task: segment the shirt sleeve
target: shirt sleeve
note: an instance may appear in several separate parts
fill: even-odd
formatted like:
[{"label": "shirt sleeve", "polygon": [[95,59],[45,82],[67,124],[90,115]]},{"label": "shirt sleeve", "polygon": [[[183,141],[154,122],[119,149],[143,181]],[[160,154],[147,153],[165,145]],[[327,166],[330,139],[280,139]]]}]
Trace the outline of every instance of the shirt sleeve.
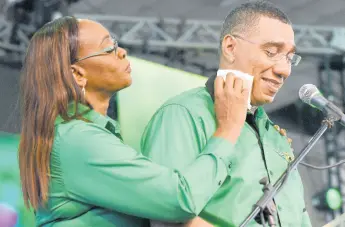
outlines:
[{"label": "shirt sleeve", "polygon": [[[215,137],[209,140],[203,155],[199,155],[190,165],[182,170],[171,169],[154,163],[140,153],[123,143],[107,130],[95,124],[79,121],[67,130],[57,130],[57,138],[54,150],[58,152],[66,193],[70,198],[93,205],[140,217],[170,221],[180,221],[187,220],[198,214],[221,185],[227,176],[227,170],[233,145],[226,140]],[[173,149],[173,143],[169,149]]]},{"label": "shirt sleeve", "polygon": [[[210,152],[209,148],[207,144],[213,141],[215,137],[212,137],[208,142],[203,127],[207,127],[201,120],[194,116],[183,106],[175,104],[171,104],[164,107],[157,111],[149,123],[144,132],[141,143],[142,153],[154,161],[168,167],[183,170],[198,159],[202,155]],[[228,173],[230,175],[232,166],[238,161],[237,152],[235,152],[233,147],[229,149],[227,148],[226,164]],[[210,172],[205,175],[200,173],[201,174],[195,176],[201,181],[206,177],[210,177]],[[213,150],[213,152],[220,152],[223,148],[219,147],[219,151]],[[152,219],[151,223],[156,223]],[[202,188],[196,189],[194,190],[199,190]]]},{"label": "shirt sleeve", "polygon": [[[206,147],[207,139],[201,127],[201,119],[199,120],[194,117],[186,107],[176,104],[170,104],[159,109],[149,122],[143,134],[141,142],[141,150],[143,154],[158,163],[172,168],[183,169],[191,163],[202,153],[208,152]],[[235,160],[229,160],[230,163]],[[232,153],[229,149],[229,154]]]}]

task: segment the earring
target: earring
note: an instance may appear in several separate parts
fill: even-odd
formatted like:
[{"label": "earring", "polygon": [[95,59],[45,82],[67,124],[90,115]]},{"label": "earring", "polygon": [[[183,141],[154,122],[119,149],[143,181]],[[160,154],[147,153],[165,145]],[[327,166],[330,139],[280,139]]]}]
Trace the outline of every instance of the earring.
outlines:
[{"label": "earring", "polygon": [[83,85],[82,92],[85,98],[85,92],[86,94],[85,87]]}]

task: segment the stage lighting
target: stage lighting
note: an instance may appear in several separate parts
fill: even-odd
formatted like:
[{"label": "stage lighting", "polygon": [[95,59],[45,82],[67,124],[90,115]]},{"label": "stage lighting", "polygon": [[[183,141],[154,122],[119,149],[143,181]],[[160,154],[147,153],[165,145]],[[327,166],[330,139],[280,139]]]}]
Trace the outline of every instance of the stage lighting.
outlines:
[{"label": "stage lighting", "polygon": [[336,188],[329,188],[327,189],[322,191],[316,194],[312,197],[312,204],[316,209],[321,210],[337,210],[340,208],[341,208],[343,200],[342,197],[341,192]]},{"label": "stage lighting", "polygon": [[18,219],[18,215],[14,208],[13,207],[9,205],[4,203],[0,203],[0,226],[3,227],[15,227]]}]

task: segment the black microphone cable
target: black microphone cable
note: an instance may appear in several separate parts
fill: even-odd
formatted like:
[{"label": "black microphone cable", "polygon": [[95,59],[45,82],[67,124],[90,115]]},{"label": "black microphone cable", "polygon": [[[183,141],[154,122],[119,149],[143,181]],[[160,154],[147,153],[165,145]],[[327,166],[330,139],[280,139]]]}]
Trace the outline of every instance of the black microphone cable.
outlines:
[{"label": "black microphone cable", "polygon": [[308,168],[310,168],[318,170],[323,170],[333,168],[343,164],[345,164],[345,159],[342,160],[334,164],[325,166],[316,166],[308,163],[302,162],[299,163],[307,167]]}]

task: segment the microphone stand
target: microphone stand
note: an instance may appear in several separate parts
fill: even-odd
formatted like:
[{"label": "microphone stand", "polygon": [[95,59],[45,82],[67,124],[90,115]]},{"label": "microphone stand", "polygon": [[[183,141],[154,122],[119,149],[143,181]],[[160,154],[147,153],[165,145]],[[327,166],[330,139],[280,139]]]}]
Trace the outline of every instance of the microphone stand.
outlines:
[{"label": "microphone stand", "polygon": [[[244,227],[262,211],[262,213],[268,204],[272,203],[273,199],[282,187],[286,181],[291,171],[297,167],[297,166],[308,153],[311,149],[322,136],[328,128],[331,128],[336,120],[340,120],[333,116],[328,116],[322,121],[322,125],[311,139],[305,148],[301,152],[297,158],[289,164],[288,168],[285,171],[279,178],[273,186],[270,184],[266,184],[263,191],[264,193],[254,206],[253,210],[246,218],[239,227]],[[261,179],[260,183],[265,185],[265,183],[261,181],[266,181]],[[270,209],[270,207],[267,208]]]}]

